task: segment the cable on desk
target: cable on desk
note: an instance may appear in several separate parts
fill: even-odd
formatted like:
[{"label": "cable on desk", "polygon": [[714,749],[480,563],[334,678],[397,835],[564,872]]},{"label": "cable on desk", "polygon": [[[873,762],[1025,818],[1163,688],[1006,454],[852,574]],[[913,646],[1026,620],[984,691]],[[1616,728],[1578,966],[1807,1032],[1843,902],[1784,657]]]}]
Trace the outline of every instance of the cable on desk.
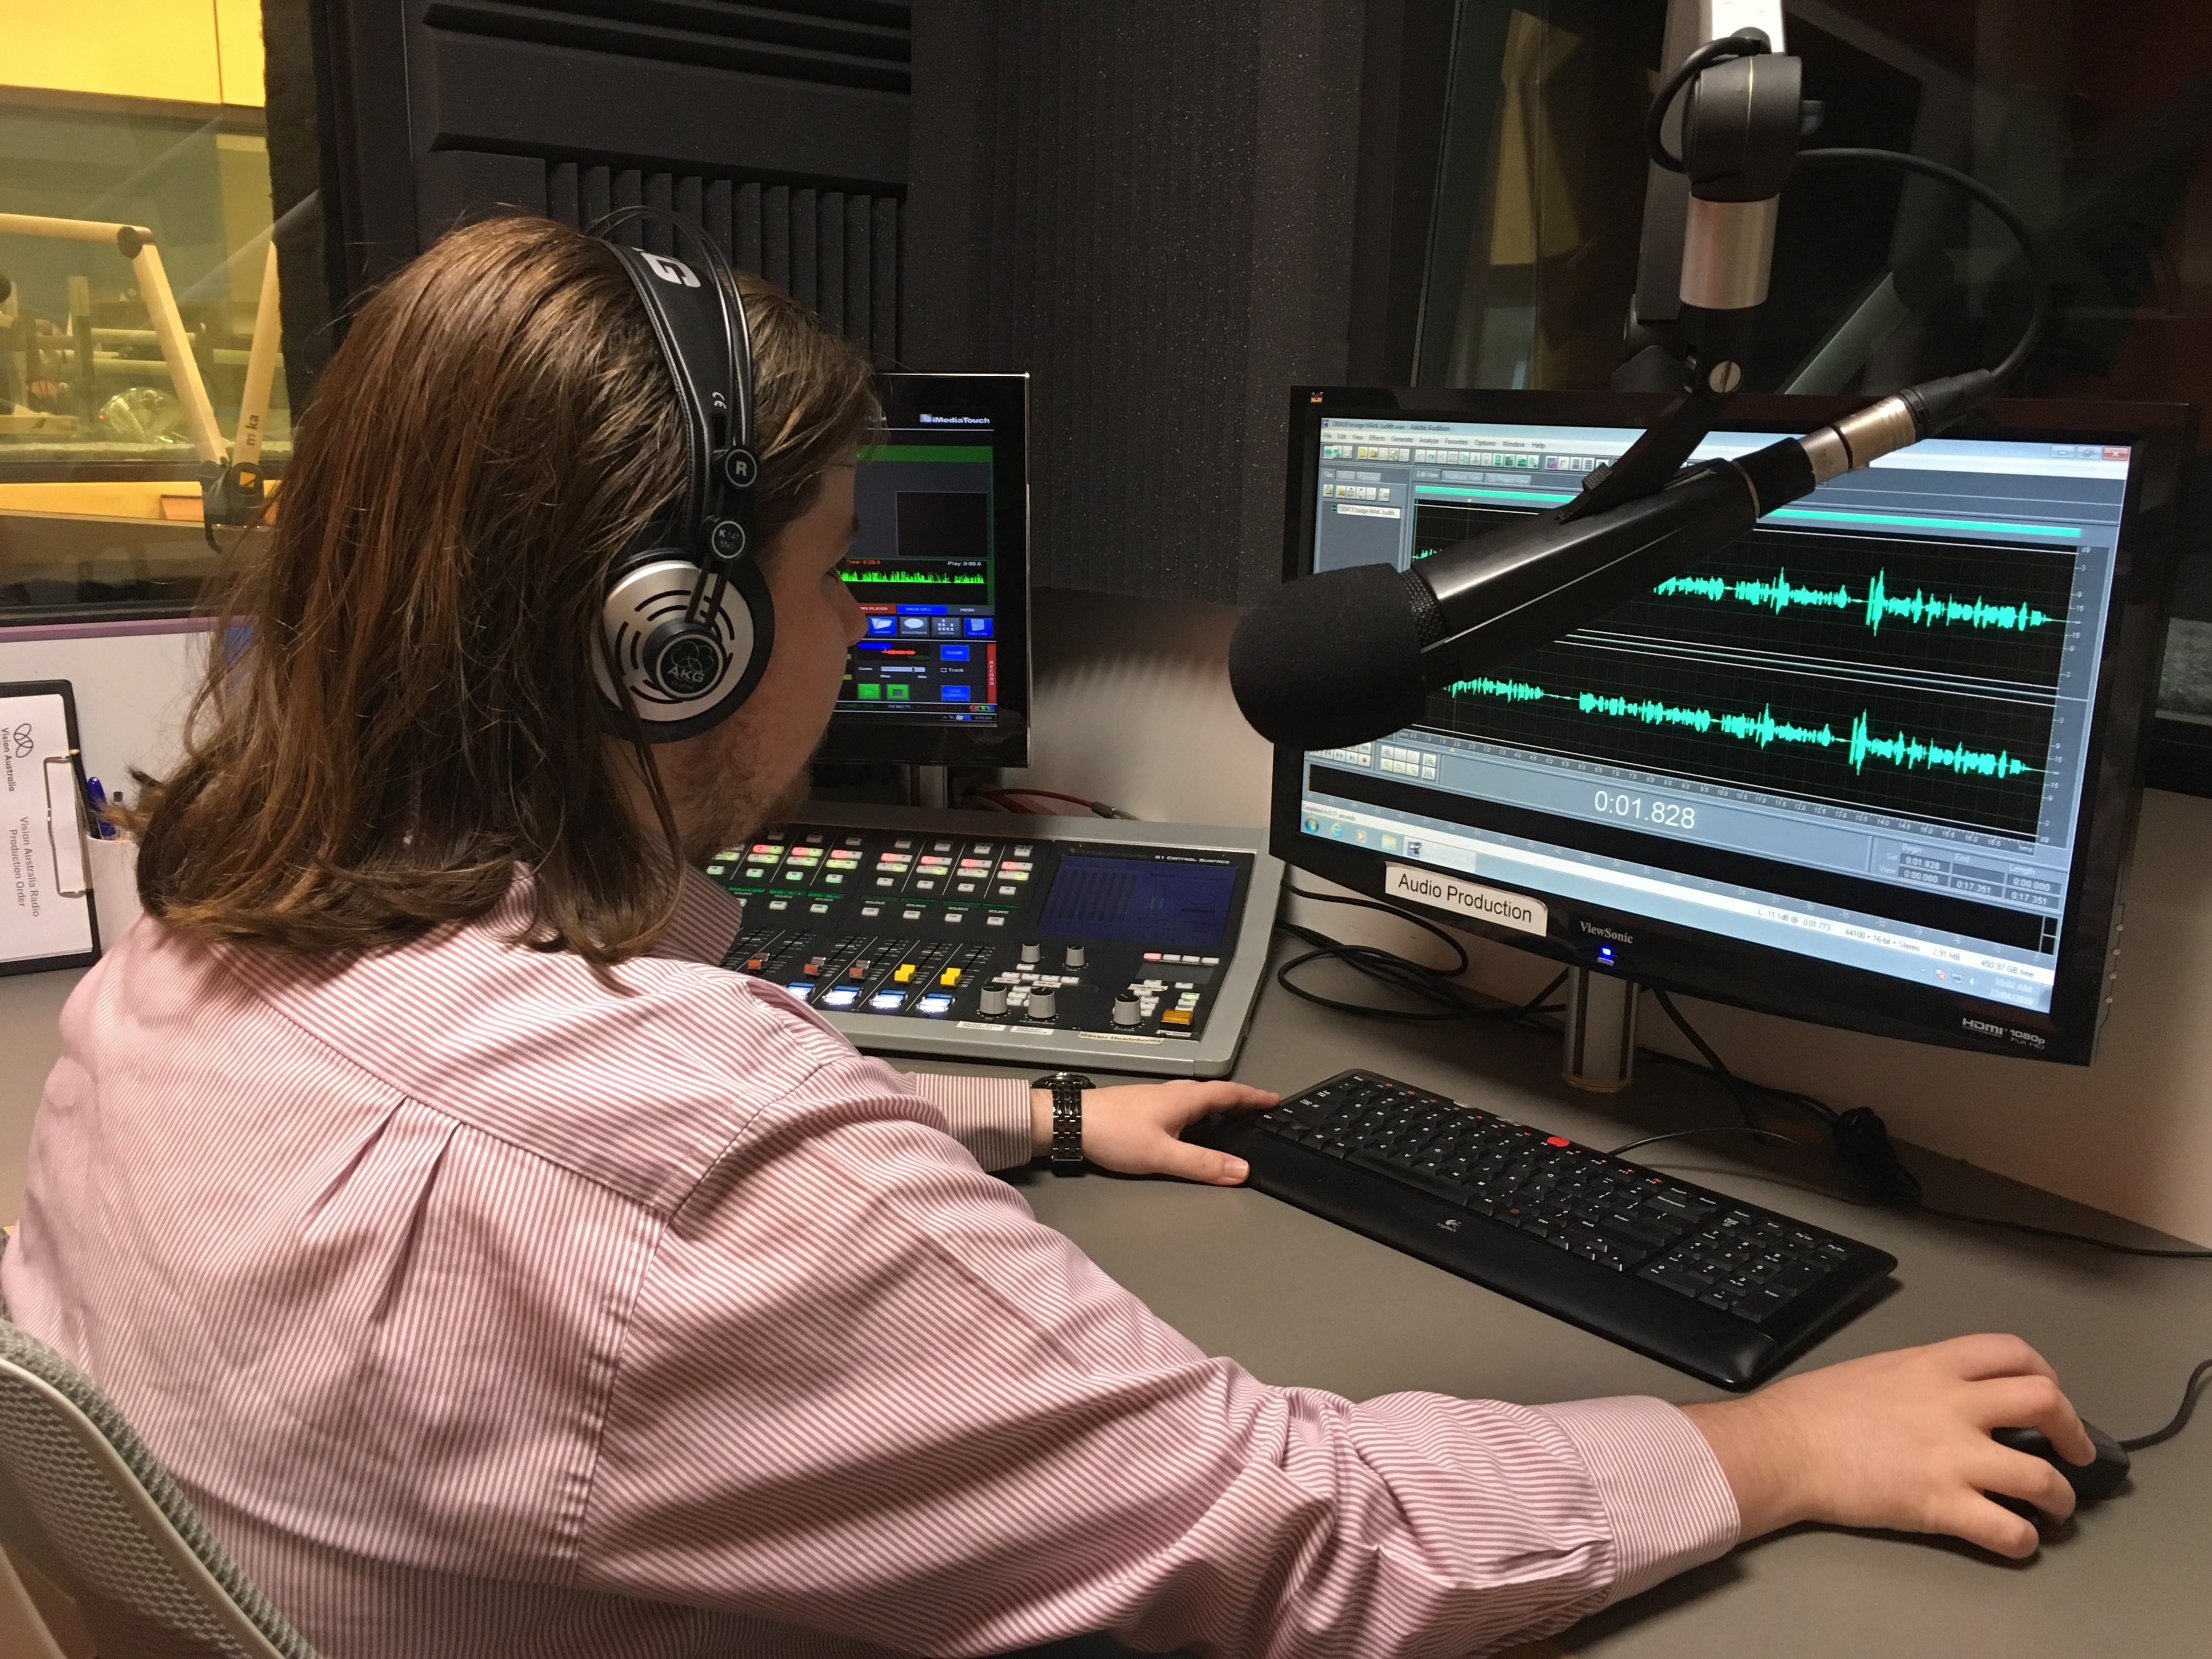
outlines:
[{"label": "cable on desk", "polygon": [[1606,1156],[1620,1158],[1644,1146],[1665,1141],[1721,1133],[1747,1134],[1793,1146],[1801,1145],[1788,1134],[1762,1127],[1741,1124],[1723,1124],[1659,1133],[1644,1137],[1610,1150]]},{"label": "cable on desk", "polygon": [[[1840,1112],[1810,1094],[1744,1079],[1733,1072],[1662,989],[1651,992],[1671,1021],[1703,1058],[1703,1064],[1655,1050],[1641,1049],[1638,1056],[1707,1076],[1725,1086],[1745,1121],[1649,1135],[1611,1150],[1614,1158],[1659,1142],[1714,1134],[1747,1134],[1796,1146],[1803,1143],[1759,1124],[1749,1098],[1760,1096],[1808,1111],[1825,1126],[1838,1159],[1880,1204],[1956,1222],[2021,1233],[2138,1257],[2175,1260],[2212,1260],[2212,1249],[2139,1246],[2032,1224],[1954,1211],[1925,1202],[1919,1180],[1900,1162],[1881,1115],[1863,1106]],[[1567,979],[1564,970],[1526,1003],[1492,1007],[1471,1002],[1453,980],[1471,964],[1461,941],[1424,917],[1389,903],[1361,897],[1317,893],[1286,885],[1285,890],[1299,899],[1376,910],[1410,922],[1437,939],[1453,952],[1454,966],[1437,969],[1378,947],[1346,944],[1300,924],[1278,921],[1277,928],[1315,947],[1278,967],[1276,980],[1285,991],[1309,1002],[1358,1016],[1415,1022],[1486,1018],[1516,1025],[1552,1009],[1542,1005]],[[1323,958],[1338,960],[1381,983],[1437,1006],[1431,1010],[1396,1010],[1345,1002],[1302,988],[1288,978],[1292,969]],[[2212,1363],[2209,1358],[2191,1372],[2175,1418],[2157,1431],[2118,1443],[2130,1452],[2163,1443],[2185,1428]]]},{"label": "cable on desk", "polygon": [[2173,1418],[2162,1427],[2143,1435],[2118,1441],[2119,1445],[2130,1453],[2161,1443],[2179,1434],[2190,1420],[2198,1397],[2200,1383],[2212,1370],[2212,1358],[2197,1365],[2185,1385],[2181,1402]]},{"label": "cable on desk", "polygon": [[[1453,965],[1436,969],[1378,947],[1343,943],[1299,924],[1279,921],[1276,927],[1314,947],[1279,966],[1275,980],[1285,991],[1306,1001],[1352,1015],[1415,1023],[1489,1018],[1516,1025],[1554,1009],[1545,1002],[1566,980],[1564,970],[1524,1005],[1500,1006],[1474,1003],[1453,980],[1471,964],[1460,941],[1428,919],[1387,902],[1351,896],[1325,894],[1285,886],[1293,897],[1381,911],[1419,927],[1452,951]],[[1732,1070],[1664,991],[1654,988],[1651,994],[1703,1059],[1703,1063],[1653,1049],[1639,1049],[1639,1059],[1687,1070],[1718,1082],[1726,1089],[1746,1121],[1644,1138],[1615,1152],[1691,1134],[1735,1133],[1802,1145],[1759,1124],[1750,1100],[1759,1096],[1809,1112],[1823,1124],[1839,1163],[1878,1204],[1955,1222],[2025,1234],[2142,1258],[2212,1261],[2212,1249],[2136,1245],[2029,1223],[1956,1211],[1927,1203],[1919,1180],[1899,1159],[1883,1119],[1869,1107],[1839,1111],[1812,1095],[1743,1079]],[[1430,1009],[1391,1009],[1341,1001],[1297,986],[1288,975],[1308,962],[1337,959],[1379,982],[1431,1005]]]},{"label": "cable on desk", "polygon": [[[1387,902],[1347,895],[1322,894],[1285,885],[1285,892],[1304,900],[1376,910],[1413,924],[1441,942],[1454,955],[1451,966],[1436,969],[1379,946],[1346,943],[1297,923],[1279,920],[1276,927],[1312,948],[1278,966],[1275,980],[1286,992],[1308,1002],[1357,1016],[1419,1023],[1496,1018],[1511,1024],[1547,1011],[1546,1000],[1566,978],[1564,971],[1523,1005],[1498,1006],[1475,1002],[1454,981],[1471,965],[1464,946],[1448,932],[1420,915]],[[1336,960],[1384,986],[1429,1006],[1425,1008],[1395,1009],[1340,1000],[1301,987],[1289,977],[1294,969],[1319,960]]]},{"label": "cable on desk", "polygon": [[[1739,1085],[1817,1110],[1828,1122],[1835,1150],[1846,1168],[1878,1200],[1894,1207],[1954,1221],[2083,1245],[2114,1253],[2152,1259],[2212,1260],[2212,1249],[2179,1249],[2136,1245],[2029,1223],[1956,1211],[1925,1202],[1919,1181],[1900,1163],[1881,1117],[1867,1107],[1838,1113],[1811,1096],[1735,1080]],[[1722,1078],[1734,1077],[1662,993],[1655,993],[1688,1038],[1715,1063],[1710,1073]],[[1694,1071],[1710,1070],[1671,1056],[1657,1056]],[[1716,1126],[1741,1133],[1742,1125]]]},{"label": "cable on desk", "polygon": [[1756,1131],[1759,1128],[1759,1120],[1739,1080],[1707,1042],[1682,1016],[1667,991],[1654,987],[1650,994],[1669,1018],[1703,1057],[1710,1071],[1720,1079],[1736,1104],[1745,1128]]},{"label": "cable on desk", "polygon": [[1918,1212],[1947,1219],[2051,1239],[2093,1246],[2111,1252],[2151,1259],[2212,1260],[2212,1249],[2194,1248],[2180,1249],[2136,1245],[2004,1218],[1964,1213],[1923,1202],[1915,1206]]},{"label": "cable on desk", "polygon": [[971,782],[963,792],[963,802],[979,798],[1002,810],[1016,813],[1051,815],[1042,809],[1022,804],[1022,798],[1042,799],[1065,803],[1101,817],[1135,821],[1135,816],[1105,802],[1049,789],[989,786]]},{"label": "cable on desk", "polygon": [[[2136,1257],[2172,1260],[2212,1260],[2212,1249],[2140,1246],[2001,1218],[1974,1215],[1925,1202],[1918,1180],[1899,1161],[1881,1119],[1869,1109],[1859,1108],[1840,1113],[1809,1095],[1752,1084],[1736,1078],[1662,990],[1652,992],[1669,1018],[1708,1062],[1704,1067],[1670,1055],[1653,1057],[1695,1071],[1702,1071],[1724,1083],[1741,1111],[1750,1116],[1744,1088],[1812,1109],[1827,1123],[1838,1157],[1879,1201],[1895,1207],[1957,1222],[2082,1245]],[[2118,1443],[2130,1453],[2159,1444],[2180,1433],[2191,1419],[2203,1382],[2212,1371],[2212,1359],[2206,1359],[2190,1373],[2175,1417],[2158,1430]],[[1768,1139],[1789,1141],[1788,1136],[1748,1124],[1725,1124],[1647,1137],[1613,1151],[1615,1157],[1655,1142],[1707,1133],[1750,1133]]]}]

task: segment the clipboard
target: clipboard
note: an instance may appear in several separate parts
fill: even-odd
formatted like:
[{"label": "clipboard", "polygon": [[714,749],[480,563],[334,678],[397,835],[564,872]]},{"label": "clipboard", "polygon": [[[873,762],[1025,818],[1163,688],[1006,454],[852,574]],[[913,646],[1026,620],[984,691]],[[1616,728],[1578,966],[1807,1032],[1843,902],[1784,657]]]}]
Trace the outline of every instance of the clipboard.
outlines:
[{"label": "clipboard", "polygon": [[100,943],[85,848],[85,793],[71,683],[56,680],[0,684],[0,975],[90,965],[100,958]]}]

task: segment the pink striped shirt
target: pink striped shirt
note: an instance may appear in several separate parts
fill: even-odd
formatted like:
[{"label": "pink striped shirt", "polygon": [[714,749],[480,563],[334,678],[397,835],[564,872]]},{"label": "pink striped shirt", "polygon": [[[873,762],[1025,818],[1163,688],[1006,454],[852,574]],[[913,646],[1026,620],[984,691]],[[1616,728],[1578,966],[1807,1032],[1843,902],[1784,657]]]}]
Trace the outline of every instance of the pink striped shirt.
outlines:
[{"label": "pink striped shirt", "polygon": [[1540,1409],[1409,1393],[1364,1401],[1265,1384],[1170,1329],[985,1171],[1029,1158],[1028,1095],[1021,1083],[908,1077],[862,1055],[782,990],[716,968],[739,914],[697,877],[661,954],[609,970],[512,946],[527,899],[391,954],[319,964],[194,943],[149,921],[130,931],[71,998],[36,1130],[21,1229],[0,1276],[13,1316],[104,1384],[258,1584],[329,1659],[670,1659],[681,1655],[985,1654],[1103,1628],[1136,1647],[1283,1655],[1462,1654],[1548,1631],[1731,1546],[1738,1516],[1713,1457],[1686,1418],[1657,1400],[1604,1400]]}]

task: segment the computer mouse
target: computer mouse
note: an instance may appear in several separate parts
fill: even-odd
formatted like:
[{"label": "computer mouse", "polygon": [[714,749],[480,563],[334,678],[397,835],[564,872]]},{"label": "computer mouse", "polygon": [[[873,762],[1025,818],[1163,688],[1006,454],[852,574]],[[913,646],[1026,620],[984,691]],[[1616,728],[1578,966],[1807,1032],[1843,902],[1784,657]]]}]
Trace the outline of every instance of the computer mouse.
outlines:
[{"label": "computer mouse", "polygon": [[2094,1425],[2084,1421],[2082,1425],[2095,1449],[2095,1456],[2087,1464],[2075,1464],[2061,1455],[2041,1431],[2030,1428],[2001,1428],[1992,1431],[1992,1437],[2008,1447],[2041,1458],[2056,1467],[2074,1490],[2078,1504],[2094,1503],[2111,1496],[2130,1473],[2130,1455],[2116,1440]]}]

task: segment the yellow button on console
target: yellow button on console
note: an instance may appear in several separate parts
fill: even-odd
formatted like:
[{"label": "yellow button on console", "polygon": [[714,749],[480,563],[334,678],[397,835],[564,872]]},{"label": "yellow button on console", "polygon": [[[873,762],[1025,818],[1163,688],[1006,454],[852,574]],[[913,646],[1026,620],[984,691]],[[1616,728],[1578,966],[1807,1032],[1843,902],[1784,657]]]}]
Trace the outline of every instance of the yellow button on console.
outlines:
[{"label": "yellow button on console", "polygon": [[1191,1010],[1178,1008],[1166,1011],[1161,1014],[1160,1020],[1163,1024],[1188,1025],[1192,1023],[1193,1013]]},{"label": "yellow button on console", "polygon": [[959,983],[963,970],[957,967],[944,969],[939,977],[939,984],[944,987],[955,987]]},{"label": "yellow button on console", "polygon": [[917,970],[915,964],[909,963],[900,965],[892,975],[893,982],[902,985],[911,982],[915,977]]}]

